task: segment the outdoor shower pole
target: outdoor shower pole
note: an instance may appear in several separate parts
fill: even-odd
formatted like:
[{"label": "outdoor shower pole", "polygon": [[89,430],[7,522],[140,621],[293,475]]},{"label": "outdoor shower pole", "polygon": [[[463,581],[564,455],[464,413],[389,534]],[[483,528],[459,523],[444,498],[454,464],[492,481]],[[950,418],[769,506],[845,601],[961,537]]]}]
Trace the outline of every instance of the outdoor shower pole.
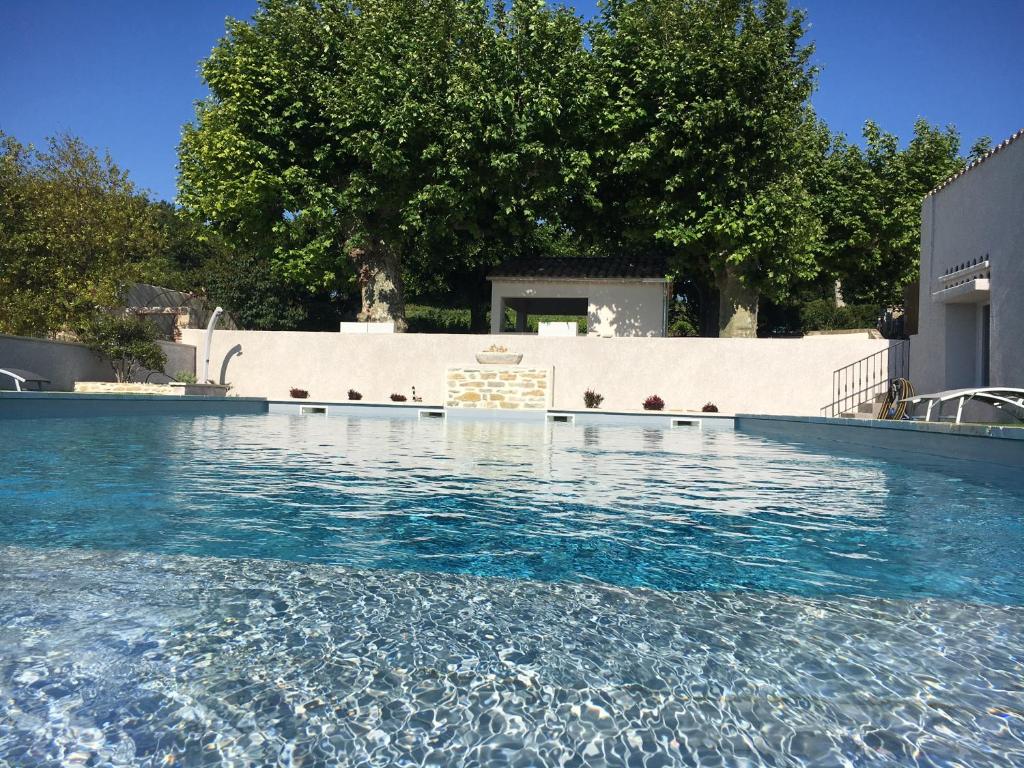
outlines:
[{"label": "outdoor shower pole", "polygon": [[209,369],[211,342],[216,323],[223,312],[222,308],[218,306],[215,309],[210,319],[205,333],[204,346],[204,353],[203,374],[200,383],[209,383]]}]

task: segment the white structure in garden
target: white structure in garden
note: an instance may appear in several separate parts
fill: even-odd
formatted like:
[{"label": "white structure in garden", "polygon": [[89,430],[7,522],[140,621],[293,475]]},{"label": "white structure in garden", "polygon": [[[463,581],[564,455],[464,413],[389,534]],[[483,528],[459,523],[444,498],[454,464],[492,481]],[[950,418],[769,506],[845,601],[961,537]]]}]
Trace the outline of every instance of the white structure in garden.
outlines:
[{"label": "white structure in garden", "polygon": [[608,337],[619,336],[661,337],[666,335],[668,309],[671,296],[671,281],[667,278],[664,261],[655,259],[603,258],[535,258],[508,262],[496,268],[487,279],[491,282],[491,334],[506,332],[503,326],[508,308],[515,312],[515,332],[527,333],[529,315],[566,315],[587,317],[587,335]]},{"label": "white structure in garden", "polygon": [[928,194],[922,203],[922,223],[918,331],[911,344],[911,378],[919,392],[930,392],[969,387],[1024,385],[1024,139],[1023,129]]}]

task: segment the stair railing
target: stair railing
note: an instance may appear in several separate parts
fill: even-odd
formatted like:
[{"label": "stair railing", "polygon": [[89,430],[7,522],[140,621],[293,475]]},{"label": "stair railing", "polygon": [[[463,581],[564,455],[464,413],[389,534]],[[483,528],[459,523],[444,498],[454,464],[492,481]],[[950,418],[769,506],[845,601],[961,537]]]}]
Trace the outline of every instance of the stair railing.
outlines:
[{"label": "stair railing", "polygon": [[833,402],[821,408],[821,416],[836,417],[856,409],[860,405],[887,391],[893,380],[900,378],[909,378],[910,340],[900,340],[885,349],[833,371],[832,392]]}]

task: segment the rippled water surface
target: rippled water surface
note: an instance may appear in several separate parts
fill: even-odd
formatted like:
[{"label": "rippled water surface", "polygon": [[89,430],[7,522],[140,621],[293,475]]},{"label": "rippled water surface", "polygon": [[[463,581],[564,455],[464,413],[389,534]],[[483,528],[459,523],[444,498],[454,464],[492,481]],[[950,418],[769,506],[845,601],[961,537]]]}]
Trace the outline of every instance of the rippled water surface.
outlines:
[{"label": "rippled water surface", "polygon": [[1024,493],[1019,485],[975,482],[949,465],[924,471],[864,458],[842,457],[720,429],[705,430],[269,416],[265,417],[42,420],[0,424],[0,765],[902,765],[1024,765]]}]

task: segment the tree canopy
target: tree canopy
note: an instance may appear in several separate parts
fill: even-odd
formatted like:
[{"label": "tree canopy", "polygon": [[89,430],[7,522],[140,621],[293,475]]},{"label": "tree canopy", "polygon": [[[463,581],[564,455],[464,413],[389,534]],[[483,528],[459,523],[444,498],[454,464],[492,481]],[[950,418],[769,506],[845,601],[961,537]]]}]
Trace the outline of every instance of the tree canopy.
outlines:
[{"label": "tree canopy", "polygon": [[147,200],[139,195],[127,175],[107,155],[102,157],[80,140],[66,135],[50,139],[45,150],[37,150],[0,133],[0,333],[49,336],[75,327],[101,307],[114,305],[123,286],[144,277],[165,274],[169,266],[160,233]]},{"label": "tree canopy", "polygon": [[479,0],[358,0],[266,0],[251,24],[234,21],[202,69],[212,97],[198,107],[196,124],[187,128],[181,146],[180,200],[185,207],[213,222],[230,242],[266,254],[282,276],[311,285],[339,287],[353,279],[363,294],[361,319],[403,319],[403,263],[417,258],[418,272],[466,270],[495,258],[494,242],[506,242],[566,204],[566,195],[586,195],[586,148],[576,135],[590,113],[585,107],[589,63],[580,22],[568,12],[517,0],[508,12]]},{"label": "tree canopy", "polygon": [[[250,21],[232,20],[201,69],[211,96],[198,104],[179,146],[179,205],[151,202],[112,161],[72,137],[59,137],[39,151],[0,134],[0,331],[47,335],[73,329],[98,308],[113,306],[123,285],[140,280],[207,295],[248,328],[329,328],[342,316],[403,321],[405,298],[469,309],[472,328],[483,331],[490,298],[486,274],[498,261],[519,256],[664,256],[684,300],[672,309],[674,333],[754,335],[759,307],[800,317],[799,304],[838,299],[869,306],[894,303],[917,272],[921,197],[963,165],[958,132],[919,121],[907,145],[869,120],[860,143],[832,133],[810,108],[817,77],[804,38],[806,17],[783,0],[609,0],[595,20],[529,0],[262,0]],[[970,149],[969,158],[982,157],[992,143],[981,138]]]},{"label": "tree canopy", "polygon": [[912,137],[905,149],[900,150],[897,136],[883,131],[872,121],[867,122],[864,129],[864,150],[840,135],[831,138],[822,162],[815,198],[819,215],[825,230],[818,253],[823,278],[839,286],[842,299],[856,303],[899,304],[903,287],[917,278],[920,242],[921,200],[937,184],[963,167],[964,161],[959,155],[960,135],[952,128],[940,129],[918,119]]},{"label": "tree canopy", "polygon": [[[611,248],[662,250],[678,271],[705,287],[702,309],[705,330],[754,335],[758,293],[778,296],[817,271],[813,256],[820,232],[805,178],[814,161],[814,121],[807,104],[815,79],[808,46],[803,45],[804,13],[789,10],[786,0],[615,0],[607,5],[593,46],[609,96],[602,118],[600,191],[603,224],[613,223]],[[716,288],[721,297],[718,313],[712,299]]]}]

